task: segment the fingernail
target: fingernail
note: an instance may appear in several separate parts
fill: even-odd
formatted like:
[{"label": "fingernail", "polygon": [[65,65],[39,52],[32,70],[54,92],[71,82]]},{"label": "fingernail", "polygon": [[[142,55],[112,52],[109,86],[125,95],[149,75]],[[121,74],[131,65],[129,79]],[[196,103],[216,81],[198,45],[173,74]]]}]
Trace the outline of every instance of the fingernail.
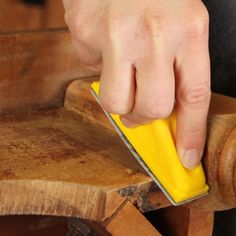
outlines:
[{"label": "fingernail", "polygon": [[132,122],[128,119],[121,116],[120,115],[120,119],[123,124],[127,127],[130,128],[134,128],[138,126],[137,124]]},{"label": "fingernail", "polygon": [[196,149],[191,149],[189,150],[188,150],[180,157],[183,165],[188,169],[192,169],[196,167],[200,162],[201,158],[200,152]]}]

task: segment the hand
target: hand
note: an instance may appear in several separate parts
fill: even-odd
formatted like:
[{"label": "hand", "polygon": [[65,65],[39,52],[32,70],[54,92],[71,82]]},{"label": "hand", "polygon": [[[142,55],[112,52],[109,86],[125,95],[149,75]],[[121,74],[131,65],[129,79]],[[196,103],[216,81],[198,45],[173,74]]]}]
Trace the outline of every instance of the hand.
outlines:
[{"label": "hand", "polygon": [[102,71],[101,76],[100,99],[102,105],[109,112],[119,114],[123,123],[130,127],[146,123],[154,120],[168,117],[172,111],[175,103],[177,118],[177,131],[176,144],[178,152],[184,166],[188,168],[194,168],[200,161],[204,147],[206,132],[206,123],[210,97],[210,68],[208,46],[208,13],[201,0],[144,0],[64,0],[65,10],[65,19],[71,32],[73,42],[82,62],[90,65],[93,69]]}]

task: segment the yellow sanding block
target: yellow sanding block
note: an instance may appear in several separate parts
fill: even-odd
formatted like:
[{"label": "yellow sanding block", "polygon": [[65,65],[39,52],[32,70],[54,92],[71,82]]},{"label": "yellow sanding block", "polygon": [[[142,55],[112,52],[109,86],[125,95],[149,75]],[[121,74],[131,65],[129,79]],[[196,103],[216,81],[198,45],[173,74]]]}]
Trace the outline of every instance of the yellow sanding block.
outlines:
[{"label": "yellow sanding block", "polygon": [[[109,113],[104,110],[106,114],[122,139],[142,166],[166,195],[173,205],[179,205],[207,194],[208,188],[203,169],[201,164],[194,169],[188,170],[181,163],[177,153],[174,141],[176,130],[176,118],[174,113],[167,119],[156,120],[149,124],[140,126],[133,128],[128,128],[122,124],[119,118],[119,115]],[[91,85],[93,93],[99,104],[98,94],[99,90],[99,82],[95,82]]]}]

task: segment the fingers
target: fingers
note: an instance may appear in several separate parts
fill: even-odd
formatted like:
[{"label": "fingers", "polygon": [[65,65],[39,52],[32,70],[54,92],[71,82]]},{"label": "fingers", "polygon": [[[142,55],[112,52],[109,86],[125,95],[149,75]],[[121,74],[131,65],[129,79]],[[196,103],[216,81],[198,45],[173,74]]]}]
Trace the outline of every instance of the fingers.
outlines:
[{"label": "fingers", "polygon": [[173,61],[169,58],[164,56],[160,56],[152,63],[147,61],[137,66],[136,75],[136,81],[135,102],[134,106],[131,112],[126,115],[121,117],[122,122],[127,126],[132,127],[140,124],[144,124],[156,119],[159,119],[168,117],[172,111],[174,103],[174,88],[175,84],[173,68]]},{"label": "fingers", "polygon": [[184,166],[188,168],[193,168],[199,164],[203,152],[206,134],[206,127],[207,117],[210,99],[210,65],[209,60],[207,40],[204,39],[195,41],[194,44],[190,44],[185,48],[185,52],[181,54],[177,60],[179,60],[176,70],[177,77],[176,81],[177,85],[177,90],[176,94],[177,98],[177,134],[176,141],[178,152]]},{"label": "fingers", "polygon": [[93,22],[97,21],[100,15],[95,13],[97,13],[96,3],[90,5],[90,0],[84,1],[64,0],[65,13],[64,18],[67,25],[70,31],[73,45],[81,62],[85,64],[96,71],[101,71],[101,62],[102,56],[101,58],[100,38],[97,33],[97,26],[91,23],[90,19],[93,18]]},{"label": "fingers", "polygon": [[73,46],[76,51],[77,55],[79,55],[79,58],[81,62],[88,66],[92,69],[96,71],[101,71],[101,56],[100,52],[97,52],[89,48],[85,45],[77,40],[73,38],[72,39]]},{"label": "fingers", "polygon": [[101,104],[105,110],[111,113],[122,115],[128,113],[132,109],[134,102],[134,88],[135,84],[134,83],[133,72],[134,70],[131,64],[128,62],[120,59],[112,53],[103,56],[103,65],[101,77],[99,96]]},{"label": "fingers", "polygon": [[[82,61],[93,66],[102,65],[102,69],[100,89],[100,101],[105,110],[111,113],[120,114],[124,124],[131,126],[148,123],[152,120],[168,117],[173,108],[175,97],[177,101],[177,132],[176,143],[181,160],[188,169],[199,163],[203,149],[206,131],[206,121],[210,96],[210,80],[208,46],[207,17],[206,10],[201,1],[177,1],[173,8],[174,1],[139,1],[139,7],[132,1],[110,1],[108,5],[106,1],[96,1],[92,0],[78,1],[64,0],[66,12],[65,18],[74,39],[74,45]],[[176,59],[175,68],[173,69],[174,59]]]}]

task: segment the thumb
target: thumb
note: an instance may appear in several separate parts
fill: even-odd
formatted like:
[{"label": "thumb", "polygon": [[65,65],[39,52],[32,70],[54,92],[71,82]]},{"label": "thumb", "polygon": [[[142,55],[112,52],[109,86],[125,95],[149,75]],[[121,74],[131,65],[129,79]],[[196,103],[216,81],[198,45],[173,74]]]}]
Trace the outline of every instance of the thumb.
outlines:
[{"label": "thumb", "polygon": [[211,95],[210,88],[210,81],[209,76],[204,77],[208,79],[190,80],[186,81],[183,76],[180,80],[177,90],[177,102],[176,106],[177,122],[176,147],[177,146],[178,153],[183,164],[186,168],[191,169],[197,166],[200,162],[203,153],[205,142],[206,134],[207,118],[210,100]]},{"label": "thumb", "polygon": [[207,118],[211,94],[210,87],[210,62],[209,58],[207,34],[206,34],[203,39],[196,39],[189,43],[187,49],[179,57],[176,64],[177,79],[176,82],[177,86],[176,97],[177,126],[176,143],[178,153],[183,164],[186,168],[191,169],[197,166],[200,162],[203,152],[205,143],[206,135]]},{"label": "thumb", "polygon": [[178,153],[183,165],[187,168],[191,169],[197,166],[200,162],[203,153],[206,136],[206,129],[208,109],[208,95],[203,95],[204,99],[195,103],[192,103],[188,101],[180,100],[177,106],[177,132],[176,141]]}]

